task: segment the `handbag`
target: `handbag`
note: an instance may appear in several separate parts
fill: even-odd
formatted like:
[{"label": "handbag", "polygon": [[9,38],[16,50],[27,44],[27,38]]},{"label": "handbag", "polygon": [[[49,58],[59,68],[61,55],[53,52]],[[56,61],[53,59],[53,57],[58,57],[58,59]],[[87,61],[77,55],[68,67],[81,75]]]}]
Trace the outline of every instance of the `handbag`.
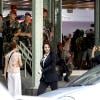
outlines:
[{"label": "handbag", "polygon": [[12,52],[8,60],[8,66],[9,64],[10,59],[14,52]]}]

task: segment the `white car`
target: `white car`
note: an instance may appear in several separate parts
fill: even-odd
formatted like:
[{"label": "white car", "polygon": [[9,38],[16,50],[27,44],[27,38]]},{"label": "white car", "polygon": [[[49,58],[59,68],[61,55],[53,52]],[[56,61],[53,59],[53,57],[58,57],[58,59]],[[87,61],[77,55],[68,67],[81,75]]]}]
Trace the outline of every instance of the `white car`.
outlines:
[{"label": "white car", "polygon": [[71,82],[69,82],[69,84],[62,88],[58,89],[54,91],[48,92],[41,95],[38,97],[46,97],[50,98],[49,97],[54,100],[100,100],[100,65],[97,65],[97,66],[88,71],[84,74],[78,78]]},{"label": "white car", "polygon": [[[18,96],[13,100],[100,100],[100,65],[98,65],[92,69],[88,71],[84,74],[78,78],[74,80],[65,86],[65,87],[58,89],[57,90],[45,93],[39,96]],[[0,100],[3,100],[3,99],[1,99],[0,97]],[[6,100],[5,98],[4,100],[5,100]]]},{"label": "white car", "polygon": [[10,95],[10,94],[6,88],[5,89],[5,85],[4,87],[0,82],[0,100],[52,100],[46,97],[42,97],[34,96],[25,96],[23,95],[14,97]]},{"label": "white car", "polygon": [[15,97],[15,100],[51,100],[51,99],[47,97],[43,97],[33,96],[27,96],[21,95],[23,96],[19,96]]},{"label": "white car", "polygon": [[0,82],[0,100],[14,100],[14,98],[13,98],[5,87],[6,86],[3,86]]}]

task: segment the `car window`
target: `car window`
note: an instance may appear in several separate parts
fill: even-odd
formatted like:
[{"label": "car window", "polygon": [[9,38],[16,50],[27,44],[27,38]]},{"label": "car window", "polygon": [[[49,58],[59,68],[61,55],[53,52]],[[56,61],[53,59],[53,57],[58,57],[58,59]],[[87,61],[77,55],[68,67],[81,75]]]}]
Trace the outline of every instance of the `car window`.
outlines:
[{"label": "car window", "polygon": [[100,82],[100,65],[97,65],[97,66],[93,68],[78,78],[67,85],[65,86],[76,86],[89,85],[95,84],[99,82]]}]

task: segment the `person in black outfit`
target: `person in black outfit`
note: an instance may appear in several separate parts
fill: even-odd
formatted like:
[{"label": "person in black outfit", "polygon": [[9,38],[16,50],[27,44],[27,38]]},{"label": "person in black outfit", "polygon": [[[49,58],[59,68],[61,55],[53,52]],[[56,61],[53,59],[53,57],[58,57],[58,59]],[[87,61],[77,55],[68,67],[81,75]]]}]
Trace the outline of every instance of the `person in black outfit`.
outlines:
[{"label": "person in black outfit", "polygon": [[42,75],[40,80],[40,84],[37,92],[37,95],[39,95],[45,92],[47,87],[50,86],[51,90],[54,90],[58,88],[58,78],[55,66],[56,66],[56,54],[53,52],[51,50],[50,44],[47,42],[43,44],[43,57],[40,62],[40,64],[42,68]]}]

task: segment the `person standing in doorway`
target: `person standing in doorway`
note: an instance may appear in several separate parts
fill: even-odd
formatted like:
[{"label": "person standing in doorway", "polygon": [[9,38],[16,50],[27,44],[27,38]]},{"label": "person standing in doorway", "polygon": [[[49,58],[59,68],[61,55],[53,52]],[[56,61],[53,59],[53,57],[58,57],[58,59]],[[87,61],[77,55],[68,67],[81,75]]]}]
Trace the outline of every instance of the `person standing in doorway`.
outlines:
[{"label": "person standing in doorway", "polygon": [[44,42],[47,41],[51,42],[52,41],[54,37],[54,34],[53,29],[54,31],[53,27],[53,23],[52,23],[49,21],[48,10],[44,8],[43,9],[43,36]]},{"label": "person standing in doorway", "polygon": [[37,92],[37,95],[39,95],[45,92],[46,89],[49,85],[52,91],[53,90],[54,90],[58,88],[58,78],[56,70],[55,66],[56,68],[56,57],[55,53],[51,50],[51,47],[49,43],[47,42],[43,44],[43,56],[40,62],[40,63],[42,70],[42,75],[40,80],[40,84]]},{"label": "person standing in doorway", "polygon": [[[12,50],[8,53],[6,54],[5,59],[5,63],[4,74],[4,78],[7,79],[8,79],[8,85],[7,83],[8,87],[8,91],[12,94],[10,95],[16,96],[17,95],[21,95],[21,90],[22,92],[21,87],[21,81],[20,68],[22,65],[21,55],[18,50],[17,47],[17,46],[16,42],[12,42],[11,44],[11,48]],[[6,74],[8,71],[8,78],[6,77],[7,75]]]}]

